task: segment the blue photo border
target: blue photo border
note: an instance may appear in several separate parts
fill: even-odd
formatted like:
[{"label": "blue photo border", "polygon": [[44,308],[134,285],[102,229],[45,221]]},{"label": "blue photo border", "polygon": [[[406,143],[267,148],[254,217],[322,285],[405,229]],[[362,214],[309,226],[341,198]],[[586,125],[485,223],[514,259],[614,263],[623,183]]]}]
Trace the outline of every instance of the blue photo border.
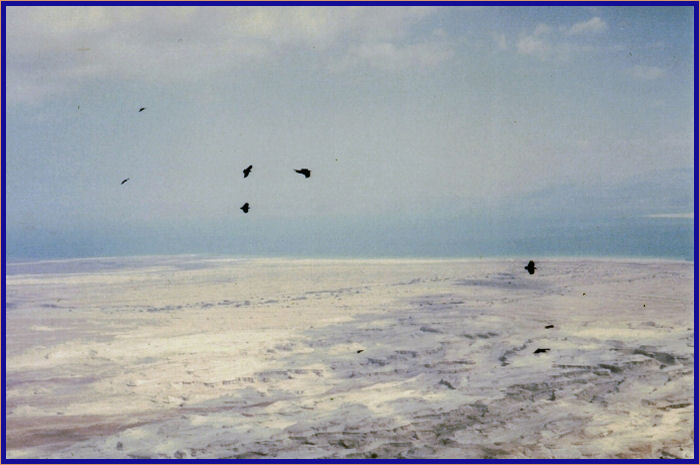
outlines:
[{"label": "blue photo border", "polygon": [[[52,1],[2,0],[1,6],[2,44],[1,59],[2,71],[1,84],[2,125],[1,129],[2,193],[1,216],[2,220],[1,277],[2,288],[1,307],[2,334],[1,339],[2,361],[1,383],[2,395],[0,401],[2,417],[0,421],[0,463],[15,464],[72,464],[169,463],[195,464],[210,463],[241,464],[245,463],[258,464],[274,463],[297,464],[319,463],[342,464],[362,463],[391,464],[407,463],[414,464],[476,464],[491,463],[514,464],[636,464],[661,463],[697,464],[699,460],[698,429],[698,402],[699,398],[698,383],[698,330],[699,323],[698,300],[699,293],[698,208],[698,188],[699,184],[698,167],[699,147],[698,120],[698,23],[699,1],[476,1],[352,1],[219,1],[153,1],[147,0],[125,1],[94,1],[64,0]],[[692,6],[694,21],[694,430],[694,447],[692,459],[511,459],[496,460],[482,459],[446,460],[350,459],[242,459],[238,460],[210,459],[125,459],[105,459],[101,460],[85,459],[72,460],[64,459],[7,459],[6,454],[6,300],[6,91],[6,6],[30,6],[31,5],[96,5],[131,6],[135,5],[168,6],[186,5],[247,6],[284,5],[329,6],[356,6],[361,5],[384,6],[423,6],[427,5],[448,6]]]}]

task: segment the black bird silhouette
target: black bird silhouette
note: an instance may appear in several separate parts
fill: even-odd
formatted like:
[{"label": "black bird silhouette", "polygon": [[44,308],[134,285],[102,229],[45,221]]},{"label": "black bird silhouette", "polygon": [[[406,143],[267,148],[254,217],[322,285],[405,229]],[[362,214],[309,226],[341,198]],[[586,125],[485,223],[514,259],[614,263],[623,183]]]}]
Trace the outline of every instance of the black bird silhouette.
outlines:
[{"label": "black bird silhouette", "polygon": [[554,325],[553,325],[549,324],[551,325],[547,325],[546,324],[545,329],[549,329],[554,328]]},{"label": "black bird silhouette", "polygon": [[536,269],[534,261],[530,260],[527,266],[523,267],[529,272],[530,275],[534,274]]},{"label": "black bird silhouette", "polygon": [[247,202],[241,207],[240,208],[244,213],[248,213],[250,207],[248,202]]},{"label": "black bird silhouette", "polygon": [[248,166],[248,167],[243,170],[244,178],[245,178],[249,175],[251,171],[253,166],[251,165]]},{"label": "black bird silhouette", "polygon": [[358,354],[364,351],[364,349],[360,349],[355,352],[358,353]]},{"label": "black bird silhouette", "polygon": [[299,170],[295,169],[294,171],[305,176],[305,178],[309,178],[311,174],[311,171],[308,169],[304,168]]},{"label": "black bird silhouette", "polygon": [[130,178],[128,178],[124,179],[122,182],[121,180],[121,185],[122,185],[127,182]]},{"label": "black bird silhouette", "polygon": [[147,107],[142,107],[137,111],[141,112],[145,110],[146,108]]},{"label": "black bird silhouette", "polygon": [[534,351],[534,354],[543,353],[545,353],[549,351],[551,349],[547,348],[539,348]]}]

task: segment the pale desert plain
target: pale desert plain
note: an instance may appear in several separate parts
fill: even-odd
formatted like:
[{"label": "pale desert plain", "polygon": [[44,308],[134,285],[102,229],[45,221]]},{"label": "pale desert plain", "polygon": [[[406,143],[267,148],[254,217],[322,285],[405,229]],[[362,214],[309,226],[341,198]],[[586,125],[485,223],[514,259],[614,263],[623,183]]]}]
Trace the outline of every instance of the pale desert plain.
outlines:
[{"label": "pale desert plain", "polygon": [[650,259],[557,258],[537,261],[537,273],[529,276],[521,259],[249,259],[203,256],[174,256],[44,261],[8,264],[6,306],[7,458],[20,459],[216,459],[370,459],[374,458],[411,459],[621,459],[693,458],[693,401],[693,262]]}]

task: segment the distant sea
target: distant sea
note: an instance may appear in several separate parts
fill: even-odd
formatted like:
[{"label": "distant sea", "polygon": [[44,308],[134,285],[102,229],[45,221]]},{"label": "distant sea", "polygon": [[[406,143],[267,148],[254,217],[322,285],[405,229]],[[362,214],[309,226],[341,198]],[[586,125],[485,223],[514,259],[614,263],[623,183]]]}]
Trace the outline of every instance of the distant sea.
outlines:
[{"label": "distant sea", "polygon": [[241,256],[384,258],[389,257],[433,257],[437,258],[480,257],[511,257],[534,258],[572,256],[611,257],[639,257],[676,259],[692,261],[694,256],[694,221],[692,217],[660,217],[636,216],[627,218],[579,218],[567,220],[500,217],[496,219],[472,218],[445,218],[428,222],[420,219],[406,220],[336,222],[320,221],[268,221],[250,218],[240,223],[190,226],[186,225],[167,225],[117,230],[44,234],[35,231],[24,234],[7,234],[7,261],[91,257],[155,255],[206,254]]},{"label": "distant sea", "polygon": [[692,218],[643,218],[615,219],[599,222],[583,222],[575,224],[550,224],[544,227],[535,229],[531,235],[523,234],[513,239],[508,254],[523,255],[517,251],[527,251],[527,254],[557,256],[643,257],[651,257],[677,259],[692,261],[694,257],[694,222]]},{"label": "distant sea", "polygon": [[658,217],[633,217],[629,218],[597,218],[588,220],[560,221],[549,219],[501,219],[485,225],[474,225],[466,222],[457,227],[444,224],[435,231],[423,231],[423,240],[401,242],[401,237],[390,233],[377,247],[377,251],[392,250],[399,256],[474,257],[557,257],[580,256],[603,257],[640,257],[673,259],[693,261],[694,255],[694,218]]}]

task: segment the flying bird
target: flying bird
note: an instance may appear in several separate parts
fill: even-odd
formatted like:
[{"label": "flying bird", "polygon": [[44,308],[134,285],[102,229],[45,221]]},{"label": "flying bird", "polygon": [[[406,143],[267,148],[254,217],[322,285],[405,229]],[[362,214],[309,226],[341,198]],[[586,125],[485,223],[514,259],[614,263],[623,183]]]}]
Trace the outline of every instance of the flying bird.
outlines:
[{"label": "flying bird", "polygon": [[248,167],[243,170],[244,178],[245,178],[249,175],[251,171],[253,166],[251,165],[248,166]]},{"label": "flying bird", "polygon": [[550,329],[554,328],[554,325],[550,324],[551,325],[547,325],[546,324],[545,329]]},{"label": "flying bird", "polygon": [[146,108],[147,107],[142,107],[137,111],[140,112],[141,112],[145,110]]},{"label": "flying bird", "polygon": [[547,348],[539,348],[534,351],[534,354],[543,353],[545,353],[549,351],[551,349]]},{"label": "flying bird", "polygon": [[249,203],[247,202],[241,207],[240,208],[243,212],[247,214],[249,210]]},{"label": "flying bird", "polygon": [[530,260],[527,266],[523,267],[530,273],[528,274],[532,275],[534,274],[536,269],[534,261]]},{"label": "flying bird", "polygon": [[129,181],[130,178],[128,178],[124,179],[122,182],[121,180],[121,185],[125,184],[128,180]]},{"label": "flying bird", "polygon": [[311,171],[308,169],[304,168],[297,170],[296,168],[294,171],[305,176],[305,178],[309,178],[311,174]]}]

